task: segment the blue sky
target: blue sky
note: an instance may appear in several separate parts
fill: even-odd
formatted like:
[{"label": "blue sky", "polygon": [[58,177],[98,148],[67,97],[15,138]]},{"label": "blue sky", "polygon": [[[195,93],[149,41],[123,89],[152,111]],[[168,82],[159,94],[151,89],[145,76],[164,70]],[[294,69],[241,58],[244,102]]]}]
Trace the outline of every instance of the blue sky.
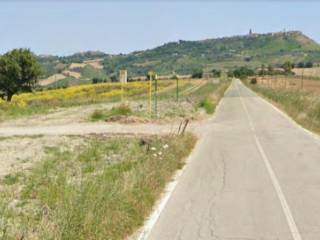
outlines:
[{"label": "blue sky", "polygon": [[155,47],[167,42],[181,40],[197,40],[242,34],[246,34],[251,27],[256,32],[266,32],[279,31],[284,29],[291,30],[300,30],[320,43],[319,17],[320,2],[314,1],[229,1],[154,1],[66,1],[4,1],[0,1],[0,54],[17,47],[26,47],[38,54],[49,54],[66,55],[81,51],[92,50],[99,50],[109,53],[123,53]]}]

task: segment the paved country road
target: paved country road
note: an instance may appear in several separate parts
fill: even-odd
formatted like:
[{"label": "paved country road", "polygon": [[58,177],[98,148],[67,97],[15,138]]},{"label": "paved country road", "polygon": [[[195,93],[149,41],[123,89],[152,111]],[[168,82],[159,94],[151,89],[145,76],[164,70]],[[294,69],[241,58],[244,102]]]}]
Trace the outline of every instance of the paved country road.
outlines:
[{"label": "paved country road", "polygon": [[207,240],[211,239],[232,240],[251,240],[255,239],[272,240],[320,240],[320,141],[306,132],[290,121],[250,90],[245,87],[240,81],[235,80],[223,99],[214,119],[206,127],[206,134],[199,144],[165,207],[149,235],[148,240]]}]

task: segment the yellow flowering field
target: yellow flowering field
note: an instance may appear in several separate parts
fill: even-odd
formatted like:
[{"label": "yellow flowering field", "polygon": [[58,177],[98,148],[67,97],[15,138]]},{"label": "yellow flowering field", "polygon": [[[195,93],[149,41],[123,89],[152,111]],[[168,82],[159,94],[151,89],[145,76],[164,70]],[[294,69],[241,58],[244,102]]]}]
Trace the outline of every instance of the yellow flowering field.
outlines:
[{"label": "yellow flowering field", "polygon": [[[33,93],[24,93],[14,96],[11,103],[7,104],[4,100],[0,102],[0,107],[5,108],[9,105],[14,105],[19,107],[36,106],[62,106],[85,103],[90,103],[106,101],[111,101],[120,100],[122,93],[124,97],[136,96],[139,95],[147,94],[149,90],[149,82],[133,82],[125,84],[122,88],[120,83],[105,83],[88,85],[84,85],[62,89],[42,91],[38,91]],[[158,81],[158,90],[162,91],[175,85],[175,81],[162,80],[164,81]],[[181,81],[181,84],[183,84],[187,81]]]}]

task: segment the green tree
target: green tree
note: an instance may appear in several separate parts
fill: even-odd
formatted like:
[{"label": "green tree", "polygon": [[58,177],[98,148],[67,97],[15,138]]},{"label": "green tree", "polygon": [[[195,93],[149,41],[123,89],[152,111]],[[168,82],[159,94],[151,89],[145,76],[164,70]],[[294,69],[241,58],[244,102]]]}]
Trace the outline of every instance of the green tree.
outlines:
[{"label": "green tree", "polygon": [[292,68],[293,70],[294,66],[290,61],[286,61],[283,65],[282,67],[284,70],[286,74],[291,74],[292,72]]},{"label": "green tree", "polygon": [[304,62],[299,62],[297,65],[298,68],[304,68],[305,66]]},{"label": "green tree", "polygon": [[28,49],[16,49],[7,53],[0,58],[0,90],[6,97],[6,101],[11,101],[13,95],[19,92],[27,91],[31,91],[34,86],[36,85],[38,77],[41,75],[41,67],[37,60],[35,55]]},{"label": "green tree", "polygon": [[305,64],[306,69],[307,68],[312,68],[313,67],[313,63],[309,61]]},{"label": "green tree", "polygon": [[268,66],[268,74],[271,75],[274,73],[274,69],[272,65],[270,63]]},{"label": "green tree", "polygon": [[237,78],[244,79],[245,79],[249,76],[254,76],[255,74],[255,72],[251,69],[244,66],[239,68],[238,68],[233,71],[233,76]]},{"label": "green tree", "polygon": [[202,78],[203,74],[203,70],[202,69],[198,69],[194,71],[192,75],[192,78],[195,78],[193,79],[198,78]]},{"label": "green tree", "polygon": [[266,73],[266,68],[265,64],[262,64],[260,69],[259,74],[260,76],[264,76]]},{"label": "green tree", "polygon": [[221,77],[221,70],[213,69],[212,71],[213,77]]}]

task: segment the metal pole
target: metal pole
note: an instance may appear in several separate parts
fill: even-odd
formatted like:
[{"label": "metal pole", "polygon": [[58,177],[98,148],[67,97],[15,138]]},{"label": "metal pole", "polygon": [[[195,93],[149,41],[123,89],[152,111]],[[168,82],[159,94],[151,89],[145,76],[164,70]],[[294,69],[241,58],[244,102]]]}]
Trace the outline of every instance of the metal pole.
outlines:
[{"label": "metal pole", "polygon": [[156,119],[158,115],[157,112],[157,78],[158,77],[154,76],[155,80],[155,87],[154,91],[155,89],[154,98],[154,103],[155,105],[154,104],[155,112],[155,117]]},{"label": "metal pole", "polygon": [[149,114],[151,119],[152,115],[152,106],[151,108],[152,100],[152,77],[153,76],[149,75]]}]

